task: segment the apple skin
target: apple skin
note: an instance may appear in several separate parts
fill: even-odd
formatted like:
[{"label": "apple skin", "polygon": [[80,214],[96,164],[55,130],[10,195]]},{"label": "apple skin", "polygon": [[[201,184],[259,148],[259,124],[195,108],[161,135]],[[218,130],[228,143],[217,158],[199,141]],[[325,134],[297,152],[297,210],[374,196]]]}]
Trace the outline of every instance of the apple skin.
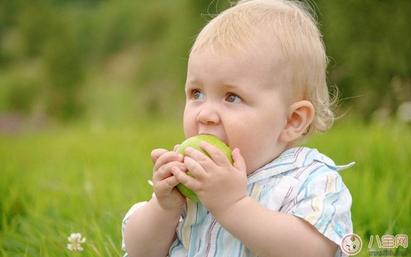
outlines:
[{"label": "apple skin", "polygon": [[[209,154],[202,149],[199,145],[201,141],[205,141],[215,146],[220,149],[223,154],[227,157],[231,164],[233,164],[232,151],[226,144],[216,137],[211,135],[199,135],[189,138],[182,143],[177,150],[177,153],[181,154],[185,156],[185,148],[192,147],[197,150],[203,153],[211,158]],[[190,189],[180,183],[176,186],[179,191],[186,197],[196,202],[200,202],[198,196]],[[187,175],[194,177],[188,170]]]}]

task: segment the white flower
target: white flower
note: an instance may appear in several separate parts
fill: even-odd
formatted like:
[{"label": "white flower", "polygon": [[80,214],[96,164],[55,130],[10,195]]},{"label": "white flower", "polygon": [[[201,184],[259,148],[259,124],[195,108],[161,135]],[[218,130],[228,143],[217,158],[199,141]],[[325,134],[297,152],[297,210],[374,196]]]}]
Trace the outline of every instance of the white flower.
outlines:
[{"label": "white flower", "polygon": [[[153,182],[150,180],[147,181],[149,185],[153,186]],[[155,193],[153,191],[152,196],[153,199],[155,197]]]},{"label": "white flower", "polygon": [[82,237],[80,233],[72,233],[68,238],[69,239],[67,240],[73,244],[67,244],[67,248],[71,251],[79,252],[84,250],[81,246],[82,243],[85,243],[86,239],[85,237],[81,238]]}]

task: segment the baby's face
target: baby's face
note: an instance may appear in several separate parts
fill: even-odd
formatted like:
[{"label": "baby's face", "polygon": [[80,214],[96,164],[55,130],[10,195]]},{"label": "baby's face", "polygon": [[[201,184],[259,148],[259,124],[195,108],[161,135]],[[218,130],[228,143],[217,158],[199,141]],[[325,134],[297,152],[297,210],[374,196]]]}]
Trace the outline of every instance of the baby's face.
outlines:
[{"label": "baby's face", "polygon": [[280,137],[287,122],[288,104],[284,92],[291,81],[286,64],[281,57],[275,58],[268,58],[267,54],[244,54],[218,55],[213,52],[207,48],[191,54],[188,65],[188,72],[186,86],[186,104],[184,114],[184,131],[187,138],[201,134],[211,134],[219,138],[231,148],[239,148],[247,164],[247,175],[271,161],[284,151],[288,142],[283,142]]}]

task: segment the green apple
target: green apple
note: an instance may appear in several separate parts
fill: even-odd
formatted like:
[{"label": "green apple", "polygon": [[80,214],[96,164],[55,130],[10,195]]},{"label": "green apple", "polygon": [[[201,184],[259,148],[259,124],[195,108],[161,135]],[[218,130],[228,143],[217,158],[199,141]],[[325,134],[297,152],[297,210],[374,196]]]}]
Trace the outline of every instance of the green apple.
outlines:
[{"label": "green apple", "polygon": [[[217,147],[227,157],[231,164],[233,164],[232,151],[226,144],[216,137],[211,135],[199,135],[189,138],[182,143],[177,150],[177,152],[185,156],[185,148],[192,147],[197,150],[203,153],[211,158],[209,154],[202,149],[199,145],[201,141],[205,141]],[[186,197],[196,202],[200,202],[198,196],[190,189],[180,183],[177,185],[177,189]],[[194,177],[188,170],[187,175]]]}]

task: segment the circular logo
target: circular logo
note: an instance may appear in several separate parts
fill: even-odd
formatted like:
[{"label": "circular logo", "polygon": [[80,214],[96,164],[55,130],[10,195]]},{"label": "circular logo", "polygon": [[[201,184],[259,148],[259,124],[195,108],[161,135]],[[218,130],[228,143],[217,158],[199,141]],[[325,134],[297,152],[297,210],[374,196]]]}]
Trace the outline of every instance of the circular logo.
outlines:
[{"label": "circular logo", "polygon": [[343,252],[350,255],[354,255],[358,254],[361,250],[363,245],[362,242],[361,238],[357,235],[355,234],[347,234],[343,239],[341,243],[341,247]]}]

